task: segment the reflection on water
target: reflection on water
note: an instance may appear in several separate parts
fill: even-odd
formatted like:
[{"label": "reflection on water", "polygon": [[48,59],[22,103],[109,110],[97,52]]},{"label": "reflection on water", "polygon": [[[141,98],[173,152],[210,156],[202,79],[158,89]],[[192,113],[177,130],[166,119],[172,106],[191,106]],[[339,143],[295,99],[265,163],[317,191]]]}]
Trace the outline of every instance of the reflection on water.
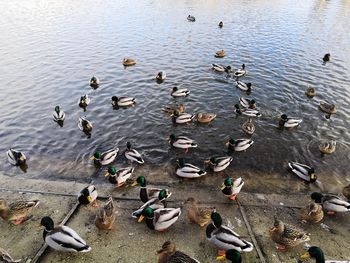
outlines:
[{"label": "reflection on water", "polygon": [[[13,176],[73,180],[86,180],[97,171],[88,158],[96,149],[104,151],[117,145],[122,151],[129,140],[143,156],[147,164],[165,168],[167,173],[151,180],[177,181],[174,166],[176,157],[184,156],[194,164],[201,166],[206,157],[228,154],[224,142],[229,138],[248,138],[240,128],[247,118],[235,115],[233,107],[241,96],[248,96],[234,87],[234,79],[210,70],[211,63],[230,65],[235,69],[245,62],[248,74],[241,80],[253,83],[253,91],[249,97],[255,99],[263,117],[254,120],[256,131],[252,138],[256,143],[244,153],[233,153],[234,159],[228,171],[251,180],[251,188],[270,183],[285,189],[298,182],[286,169],[287,161],[298,161],[315,166],[320,179],[332,190],[350,180],[349,163],[350,136],[347,130],[350,125],[349,57],[350,41],[347,32],[349,18],[349,1],[304,1],[297,4],[293,1],[213,1],[149,1],[22,1],[5,1],[0,19],[1,90],[0,95],[0,136],[1,140],[0,151],[4,152],[11,147],[26,152],[29,166],[26,174],[8,164],[4,155],[0,168],[3,173]],[[171,117],[161,111],[162,107],[175,101],[184,104],[187,113],[213,112],[218,115],[211,124],[172,125]],[[186,154],[182,151],[170,149],[166,139],[172,132],[195,139],[199,147]],[[282,113],[304,119],[300,127],[291,131],[280,131],[276,126]],[[112,96],[131,96],[136,98],[136,107],[114,110],[110,103]],[[321,156],[317,146],[323,140],[337,140],[337,150],[332,156]],[[319,102],[325,100],[336,104],[339,112],[328,120],[318,109]],[[95,125],[90,137],[78,130],[78,118],[84,115]],[[51,113],[57,104],[67,114],[63,128],[52,121]],[[188,88],[192,93],[186,98],[173,99],[170,95],[173,86]],[[85,112],[77,104],[78,99],[87,93],[92,100]],[[121,62],[125,56],[137,59],[137,65],[124,68]],[[98,89],[92,89],[88,83],[93,75],[98,76],[101,82]],[[155,76],[161,70],[166,71],[167,77],[163,83],[156,83]],[[311,99],[304,95],[308,86],[316,87],[317,95]],[[331,62],[322,66],[322,56],[331,52]],[[210,175],[198,181],[211,183],[219,179]],[[220,59],[214,57],[215,52],[225,49],[226,56]],[[118,156],[117,166],[127,166],[126,160]],[[189,13],[196,17],[196,22],[190,24],[186,19]],[[224,21],[223,29],[218,27],[218,21]],[[295,187],[305,187],[300,183]]]}]

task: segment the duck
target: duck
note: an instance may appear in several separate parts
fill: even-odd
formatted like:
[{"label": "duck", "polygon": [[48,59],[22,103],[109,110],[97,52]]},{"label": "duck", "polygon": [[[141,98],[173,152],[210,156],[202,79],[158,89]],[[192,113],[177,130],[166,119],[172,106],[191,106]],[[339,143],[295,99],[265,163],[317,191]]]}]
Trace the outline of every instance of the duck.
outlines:
[{"label": "duck", "polygon": [[249,242],[243,239],[235,232],[230,228],[222,224],[222,220],[221,215],[217,212],[213,210],[211,217],[212,223],[207,226],[206,231],[206,236],[209,242],[214,245],[219,249],[219,254],[223,254],[223,251],[227,251],[231,249],[241,252],[251,252],[253,249],[253,245]]},{"label": "duck", "polygon": [[231,138],[226,144],[229,150],[238,152],[241,151],[246,151],[254,142],[253,140],[249,139],[239,139],[235,140]]},{"label": "duck", "polygon": [[255,132],[255,125],[253,123],[251,118],[250,118],[245,122],[243,123],[242,128],[243,131],[248,134],[251,135]]},{"label": "duck", "polygon": [[256,107],[256,101],[253,99],[248,99],[241,97],[240,96],[239,101],[243,108],[255,109]]},{"label": "duck", "polygon": [[336,143],[335,141],[332,141],[328,142],[324,142],[319,145],[319,149],[322,154],[331,154],[335,152],[336,148]]},{"label": "duck", "polygon": [[113,96],[111,100],[112,100],[111,103],[113,107],[125,107],[132,106],[136,103],[135,98],[131,97],[121,97]]},{"label": "duck", "polygon": [[199,207],[196,199],[192,197],[189,197],[185,202],[184,204],[187,211],[187,217],[189,221],[200,226],[200,227],[204,227],[208,225],[211,221],[211,216],[212,212],[216,209],[213,207]]},{"label": "duck", "polygon": [[182,104],[178,104],[180,105],[174,105],[166,106],[162,108],[162,111],[172,115],[176,111],[180,112],[178,113],[183,113],[185,109],[184,105]]},{"label": "duck", "polygon": [[[144,176],[139,176],[136,180],[132,185],[133,186],[140,185],[140,192],[139,197],[140,195],[140,200],[144,203],[145,203],[151,199],[153,198],[157,198],[158,197],[161,190],[163,190],[164,189],[154,188],[147,188],[147,182]],[[165,189],[168,194],[170,193],[168,189]]]},{"label": "duck", "polygon": [[6,152],[8,160],[12,165],[18,166],[25,165],[26,163],[26,157],[24,153],[23,152],[12,149],[10,149]]},{"label": "duck", "polygon": [[239,104],[235,104],[235,110],[236,108],[235,112],[240,115],[243,115],[251,117],[261,117],[262,115],[258,110],[254,109],[247,108],[241,109],[240,110]]},{"label": "duck", "polygon": [[312,183],[316,182],[317,178],[317,177],[315,173],[315,169],[314,168],[304,164],[302,164],[295,162],[289,162],[288,165],[293,173],[297,175],[300,178],[307,182]]},{"label": "duck", "polygon": [[250,83],[245,83],[241,81],[237,80],[235,82],[236,88],[237,88],[248,93],[250,93],[252,90],[252,84]]},{"label": "duck", "polygon": [[157,251],[158,257],[158,263],[200,263],[199,261],[195,259],[180,251],[176,250],[176,247],[174,243],[169,241],[167,241],[163,244],[161,249]]},{"label": "duck", "polygon": [[173,117],[172,115],[172,120],[173,124],[183,124],[191,122],[195,117],[195,115],[193,115],[186,113],[181,113],[181,114],[177,111],[175,111]]},{"label": "duck", "polygon": [[349,200],[350,200],[350,184],[344,187],[342,192],[345,197]]},{"label": "duck", "polygon": [[294,247],[310,240],[310,238],[309,234],[303,231],[298,229],[292,225],[287,224],[279,220],[275,217],[274,224],[274,225],[269,231],[270,236],[273,241],[277,244],[276,248],[279,250],[283,251],[287,249],[288,248]]},{"label": "duck", "polygon": [[78,102],[78,104],[80,107],[85,109],[90,103],[91,101],[90,97],[86,94],[82,96],[81,96]]},{"label": "duck", "polygon": [[323,58],[323,62],[325,63],[330,61],[330,53],[326,53]]},{"label": "duck", "polygon": [[223,50],[219,50],[221,51],[217,51],[215,55],[215,57],[220,58],[226,57],[225,56],[225,51]]},{"label": "duck", "polygon": [[197,122],[202,123],[208,123],[215,119],[216,118],[216,114],[212,113],[204,113],[200,112],[199,114],[198,112],[196,116]]},{"label": "duck", "polygon": [[85,117],[79,117],[78,125],[79,129],[85,132],[90,133],[92,130],[93,126],[91,122]]},{"label": "duck", "polygon": [[136,60],[132,58],[124,58],[122,62],[125,67],[130,66],[132,66],[136,64]]},{"label": "duck", "polygon": [[173,87],[171,94],[171,96],[175,98],[178,97],[185,97],[189,95],[190,93],[191,92],[187,89],[186,88],[178,89],[178,87]]},{"label": "duck", "polygon": [[164,231],[167,229],[176,222],[179,218],[181,214],[181,208],[162,208],[155,210],[150,207],[146,207],[143,211],[142,214],[139,219],[138,222],[142,222],[145,217],[146,219],[146,224],[150,229],[158,231]]},{"label": "duck", "polygon": [[90,185],[82,189],[78,195],[78,200],[81,205],[86,205],[84,206],[91,204],[94,206],[92,207],[98,207],[97,200],[98,194],[95,186],[94,185]]},{"label": "duck", "polygon": [[13,259],[9,253],[4,249],[0,247],[0,262],[3,263],[17,263],[21,261],[22,260],[17,260]]},{"label": "duck", "polygon": [[113,229],[113,227],[116,217],[115,209],[113,199],[114,198],[110,197],[108,199],[99,210],[99,211],[96,216],[95,223],[95,224],[98,229],[105,230],[109,230]]},{"label": "duck", "polygon": [[98,78],[94,76],[90,79],[90,83],[89,81],[91,87],[96,88],[99,86],[100,82]]},{"label": "duck", "polygon": [[302,208],[300,212],[301,219],[309,223],[318,223],[323,219],[324,215],[324,213],[322,209],[322,206],[313,202],[308,205]]},{"label": "duck", "polygon": [[294,117],[289,117],[285,114],[282,114],[280,118],[279,125],[280,127],[289,128],[293,128],[298,126],[302,121],[302,119],[292,118]]},{"label": "duck", "polygon": [[113,162],[114,162],[119,152],[119,148],[114,148],[107,151],[101,153],[100,151],[96,151],[93,156],[92,156],[89,158],[95,162],[93,163],[103,166],[108,165]]},{"label": "duck", "polygon": [[223,22],[221,20],[218,25],[221,29],[223,26]]},{"label": "duck", "polygon": [[133,173],[134,172],[134,168],[133,167],[129,167],[117,170],[115,167],[116,166],[110,166],[107,170],[104,175],[106,177],[108,177],[109,182],[117,187],[121,187],[122,186],[126,183],[127,179],[129,179]]},{"label": "duck", "polygon": [[227,67],[217,64],[213,63],[212,65],[212,69],[215,71],[220,72],[225,72],[230,73],[232,69],[231,66],[225,66]]},{"label": "duck", "polygon": [[229,165],[232,162],[233,158],[229,156],[225,156],[223,157],[212,157],[208,160],[205,161],[205,163],[210,165],[214,172],[220,172],[225,170]]},{"label": "duck", "polygon": [[242,263],[242,259],[241,254],[239,251],[233,249],[229,249],[231,250],[227,250],[223,255],[217,257],[216,259],[219,261],[225,260],[226,259],[232,262],[233,263]]},{"label": "duck", "polygon": [[182,158],[177,159],[178,167],[176,171],[176,175],[180,176],[178,177],[189,178],[198,178],[203,176],[206,175],[206,172],[195,166],[189,163],[185,163],[184,159]]},{"label": "duck", "polygon": [[316,263],[350,263],[350,260],[344,260],[346,261],[338,260],[325,260],[325,257],[323,252],[321,248],[314,246],[312,246],[307,249],[307,252],[300,257],[300,261],[297,262],[302,262],[306,261],[308,262],[311,258],[316,260]]},{"label": "duck", "polygon": [[144,161],[140,154],[137,150],[131,148],[131,143],[129,142],[128,141],[126,146],[127,148],[124,153],[124,154],[126,158],[127,159],[132,162],[136,162],[140,164],[144,164]]},{"label": "duck", "polygon": [[187,20],[191,22],[195,22],[195,20],[196,20],[194,16],[188,15]]},{"label": "duck", "polygon": [[69,227],[64,225],[60,226],[54,227],[54,223],[51,217],[46,216],[41,219],[41,224],[44,228],[43,236],[44,240],[47,245],[55,250],[67,252],[87,252],[91,251],[91,247],[72,229]]},{"label": "duck", "polygon": [[160,71],[156,76],[156,80],[161,81],[165,80],[166,78],[166,72],[164,71]]},{"label": "duck", "polygon": [[242,64],[241,68],[236,70],[234,73],[234,76],[237,78],[239,78],[245,75],[246,74],[245,65],[246,64]]},{"label": "duck", "polygon": [[234,201],[241,190],[242,186],[243,188],[244,183],[243,179],[240,177],[234,180],[233,179],[232,177],[227,177],[224,181],[221,187],[221,190],[224,195],[229,199]]},{"label": "duck", "polygon": [[315,88],[311,87],[308,87],[305,93],[307,96],[307,97],[312,98],[315,96],[316,96],[316,92]]},{"label": "duck", "polygon": [[315,201],[315,203],[320,204],[321,204],[323,208],[327,213],[329,215],[334,215],[337,213],[341,213],[350,212],[350,202],[347,201],[343,198],[338,195],[332,194],[324,194],[317,192],[315,192],[311,194],[311,199]]},{"label": "duck", "polygon": [[0,216],[3,220],[8,221],[14,224],[14,225],[18,225],[26,221],[31,218],[28,215],[31,211],[39,205],[40,201],[38,200],[22,201],[18,201],[14,202],[9,205],[7,205],[7,203],[4,199],[0,198]]},{"label": "duck", "polygon": [[64,112],[60,109],[60,106],[55,106],[53,114],[53,120],[57,122],[63,122],[65,120],[65,116],[66,116]]},{"label": "duck", "polygon": [[326,113],[330,114],[334,114],[338,111],[337,110],[334,104],[330,104],[326,102],[320,102],[319,105],[320,110]]},{"label": "duck", "polygon": [[191,148],[195,148],[198,146],[194,141],[194,140],[187,138],[189,137],[181,136],[176,136],[175,134],[171,134],[169,137],[169,142],[172,147],[180,148],[181,149],[185,149],[187,153],[188,151],[188,149]]}]

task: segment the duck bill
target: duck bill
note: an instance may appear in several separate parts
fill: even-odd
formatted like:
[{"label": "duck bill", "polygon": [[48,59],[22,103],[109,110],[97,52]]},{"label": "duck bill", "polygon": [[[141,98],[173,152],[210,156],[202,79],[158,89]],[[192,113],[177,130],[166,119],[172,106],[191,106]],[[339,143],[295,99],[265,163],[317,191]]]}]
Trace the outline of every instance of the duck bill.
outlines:
[{"label": "duck bill", "polygon": [[109,175],[108,171],[104,173],[104,177],[108,177]]},{"label": "duck bill", "polygon": [[300,259],[304,260],[303,261],[307,260],[311,257],[309,253],[310,252],[307,252],[301,256]]},{"label": "duck bill", "polygon": [[220,188],[222,190],[224,190],[226,188],[225,184],[222,184]]},{"label": "duck bill", "polygon": [[142,215],[141,215],[138,220],[139,224],[140,223],[144,220],[144,216]]},{"label": "duck bill", "polygon": [[226,256],[224,255],[220,256],[217,256],[216,260],[220,261],[224,261],[226,258]]},{"label": "duck bill", "polygon": [[88,196],[87,199],[89,203],[93,203],[91,202],[93,201],[91,196]]},{"label": "duck bill", "polygon": [[169,198],[172,194],[172,192],[168,192],[166,198]]},{"label": "duck bill", "polygon": [[130,185],[133,186],[137,186],[139,184],[136,182],[134,182]]},{"label": "duck bill", "polygon": [[93,156],[92,156],[88,159],[93,160],[97,159]]}]

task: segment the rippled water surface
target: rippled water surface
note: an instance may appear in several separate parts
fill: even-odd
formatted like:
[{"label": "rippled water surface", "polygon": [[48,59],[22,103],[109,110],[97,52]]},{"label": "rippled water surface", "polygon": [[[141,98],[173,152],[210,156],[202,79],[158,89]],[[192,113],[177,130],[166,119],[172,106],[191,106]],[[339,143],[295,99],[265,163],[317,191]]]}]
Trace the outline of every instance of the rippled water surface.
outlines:
[{"label": "rippled water surface", "polygon": [[[320,180],[327,185],[327,190],[333,190],[350,181],[349,163],[350,91],[350,39],[348,30],[350,22],[350,1],[306,1],[241,1],[154,1],[150,0],[120,1],[97,0],[91,1],[19,1],[15,0],[2,2],[2,14],[0,18],[0,90],[0,151],[4,153],[0,163],[0,171],[11,176],[72,180],[86,180],[97,172],[88,157],[97,149],[104,151],[117,145],[123,151],[128,140],[141,152],[147,165],[166,168],[159,171],[173,171],[176,157],[185,155],[183,151],[170,149],[165,137],[174,132],[195,139],[199,147],[186,153],[186,160],[202,167],[204,159],[213,155],[227,155],[224,142],[230,137],[247,138],[240,127],[247,118],[235,115],[233,107],[240,96],[248,96],[234,87],[234,80],[211,70],[210,63],[221,63],[236,68],[245,63],[249,74],[241,80],[253,83],[253,91],[250,97],[255,99],[264,116],[254,121],[257,131],[252,137],[255,142],[246,152],[233,154],[234,160],[228,171],[247,176],[257,188],[271,183],[287,187],[301,182],[285,170],[287,161],[298,161],[315,166]],[[161,111],[162,106],[175,102],[169,91],[176,85],[190,89],[190,96],[176,101],[184,104],[187,113],[204,111],[217,113],[217,117],[210,125],[193,124],[173,127],[170,117]],[[5,151],[11,147],[24,151],[28,157],[28,171],[24,174],[19,168],[11,166],[6,160]],[[303,118],[301,126],[291,131],[282,131],[276,128],[281,113]],[[113,110],[109,101],[114,96],[135,96],[137,103],[134,108]],[[337,140],[337,150],[332,156],[321,156],[317,148],[322,140]],[[93,122],[94,128],[90,139],[77,128],[78,117],[84,115]],[[336,104],[339,112],[329,119],[317,108],[322,99]],[[66,112],[66,120],[62,128],[52,121],[52,111],[57,104]],[[84,94],[90,94],[91,102],[86,111],[78,107],[78,98]],[[124,56],[137,58],[137,66],[124,68],[121,62]],[[88,84],[91,75],[99,76],[102,85],[96,90],[91,89]],[[167,78],[162,84],[156,84],[155,75],[160,70],[166,70]],[[171,172],[151,180],[177,181],[175,173]],[[304,93],[308,86],[316,87],[317,96],[309,100]],[[227,56],[222,59],[214,58],[215,51],[226,50]],[[331,52],[331,62],[322,66],[322,56]],[[188,14],[196,15],[196,22],[192,23],[185,20]],[[127,165],[123,158],[119,157],[115,164],[119,167]],[[221,20],[225,23],[221,30],[217,25]]]}]

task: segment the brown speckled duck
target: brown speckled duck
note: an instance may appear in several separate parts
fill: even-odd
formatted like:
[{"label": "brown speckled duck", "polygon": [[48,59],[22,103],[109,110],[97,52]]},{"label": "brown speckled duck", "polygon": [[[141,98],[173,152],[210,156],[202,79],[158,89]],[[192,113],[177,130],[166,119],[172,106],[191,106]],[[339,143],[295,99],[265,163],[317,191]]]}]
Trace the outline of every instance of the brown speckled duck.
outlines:
[{"label": "brown speckled duck", "polygon": [[187,216],[189,220],[193,223],[197,224],[202,227],[204,227],[210,223],[211,221],[211,216],[212,212],[216,209],[213,207],[199,207],[197,201],[193,198],[191,197],[186,200],[185,204],[187,211]]},{"label": "brown speckled duck", "polygon": [[176,250],[176,247],[174,243],[169,241],[167,241],[163,244],[161,249],[157,251],[158,255],[158,263],[199,263],[199,261],[191,257],[180,251]]},{"label": "brown speckled duck", "polygon": [[109,198],[106,202],[100,209],[96,217],[95,221],[95,225],[100,229],[105,230],[109,230],[113,228],[113,225],[115,221],[116,217],[114,205],[112,196],[111,198],[110,196]]},{"label": "brown speckled duck", "polygon": [[38,200],[26,201],[17,201],[13,203],[12,203],[8,206],[5,200],[4,199],[0,199],[0,215],[4,220],[12,222],[16,225],[20,224],[24,222],[29,219],[28,214],[37,206],[38,206],[39,202]]},{"label": "brown speckled duck", "polygon": [[316,223],[320,222],[323,218],[324,217],[324,213],[321,205],[320,205],[313,202],[312,203],[306,206],[301,209],[300,214],[301,218],[307,222],[312,223]]}]

